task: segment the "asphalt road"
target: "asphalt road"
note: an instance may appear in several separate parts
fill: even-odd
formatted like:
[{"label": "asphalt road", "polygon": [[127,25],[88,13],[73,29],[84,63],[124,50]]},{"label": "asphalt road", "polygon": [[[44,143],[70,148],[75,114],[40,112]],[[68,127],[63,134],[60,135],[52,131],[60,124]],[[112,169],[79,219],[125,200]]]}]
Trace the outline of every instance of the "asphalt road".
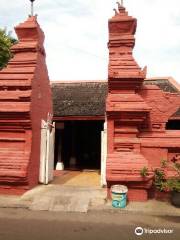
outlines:
[{"label": "asphalt road", "polygon": [[[75,239],[82,240],[114,240],[119,239],[123,240],[144,239],[151,239],[156,240],[167,239],[176,240],[180,239],[180,217],[160,217],[123,213],[93,212],[86,214],[80,214],[56,212],[36,212],[20,209],[0,209],[0,240],[77,240]],[[135,227],[142,227],[144,232],[140,237],[135,234]],[[166,231],[173,231],[173,233],[145,233],[145,231],[153,231],[151,230]]]}]

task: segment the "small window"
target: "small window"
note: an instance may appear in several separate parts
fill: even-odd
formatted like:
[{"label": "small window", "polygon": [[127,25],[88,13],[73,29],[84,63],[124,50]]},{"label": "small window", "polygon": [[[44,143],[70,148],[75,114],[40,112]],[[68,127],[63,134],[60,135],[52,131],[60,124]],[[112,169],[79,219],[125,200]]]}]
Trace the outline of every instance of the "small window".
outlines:
[{"label": "small window", "polygon": [[180,120],[169,120],[166,124],[166,129],[169,130],[180,130]]}]

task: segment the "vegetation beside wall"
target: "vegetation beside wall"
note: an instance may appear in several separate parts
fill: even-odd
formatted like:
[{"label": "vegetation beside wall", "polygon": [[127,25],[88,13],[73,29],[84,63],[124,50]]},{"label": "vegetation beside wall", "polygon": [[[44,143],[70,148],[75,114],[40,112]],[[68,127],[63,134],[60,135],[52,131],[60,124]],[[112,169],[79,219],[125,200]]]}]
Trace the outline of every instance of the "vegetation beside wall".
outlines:
[{"label": "vegetation beside wall", "polygon": [[8,33],[7,34],[6,29],[0,29],[0,69],[4,68],[5,67],[12,56],[11,50],[10,50],[12,45],[15,45],[13,44],[17,43],[17,40],[16,39],[12,37],[10,32]]}]

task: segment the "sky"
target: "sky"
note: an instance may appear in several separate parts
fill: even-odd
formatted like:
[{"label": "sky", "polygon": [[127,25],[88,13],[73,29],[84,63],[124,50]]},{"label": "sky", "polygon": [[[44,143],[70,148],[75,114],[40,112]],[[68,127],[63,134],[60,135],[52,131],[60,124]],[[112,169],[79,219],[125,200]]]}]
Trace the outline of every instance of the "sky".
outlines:
[{"label": "sky", "polygon": [[[46,36],[45,42],[45,46],[47,58],[47,63],[49,75],[51,81],[66,80],[107,80],[108,52],[107,46],[108,38],[108,19],[114,15],[113,8],[117,7],[116,0],[36,0],[34,6],[35,11],[38,15],[38,21]],[[130,16],[136,17],[138,21],[136,36],[136,43],[134,51],[134,56],[136,60],[141,67],[147,66],[147,77],[166,77],[171,76],[180,83],[180,0],[124,0],[124,5]],[[25,21],[30,11],[30,1],[26,0],[0,0],[0,28],[7,27],[8,31],[12,29],[21,22]]]}]

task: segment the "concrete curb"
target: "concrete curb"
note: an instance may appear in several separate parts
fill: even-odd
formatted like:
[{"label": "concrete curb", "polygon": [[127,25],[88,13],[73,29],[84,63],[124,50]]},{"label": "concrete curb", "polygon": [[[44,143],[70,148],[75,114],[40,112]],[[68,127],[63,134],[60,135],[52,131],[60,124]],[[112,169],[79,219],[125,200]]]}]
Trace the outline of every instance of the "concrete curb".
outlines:
[{"label": "concrete curb", "polygon": [[137,210],[121,209],[104,208],[99,209],[91,208],[87,211],[91,213],[92,212],[100,212],[116,214],[138,214],[151,216],[155,216],[164,217],[164,216],[179,217],[180,219],[180,215],[179,213],[165,212],[164,213],[156,211],[143,211]]},{"label": "concrete curb", "polygon": [[[106,213],[119,214],[138,214],[156,216],[169,216],[180,217],[180,208],[176,208],[168,204],[170,208],[163,211],[159,211],[158,209],[154,210],[150,209],[146,209],[143,204],[141,209],[132,205],[127,206],[126,208],[122,209],[113,208],[110,204],[110,203],[102,205],[90,206],[87,201],[83,202],[81,201],[77,204],[78,200],[77,198],[75,202],[74,200],[76,199],[72,199],[71,203],[66,205],[60,204],[54,204],[54,200],[53,199],[49,199],[44,201],[44,199],[40,200],[37,205],[37,200],[32,202],[28,201],[24,201],[10,198],[12,199],[7,200],[7,198],[2,198],[1,196],[0,201],[0,208],[13,208],[26,209],[32,211],[48,211],[74,213],[78,212],[81,213],[102,212]],[[162,203],[157,203],[158,205],[160,204],[161,205]],[[163,205],[167,205],[165,204],[163,202]],[[137,203],[140,204],[142,203]]]},{"label": "concrete curb", "polygon": [[101,211],[115,214],[123,213],[126,214],[138,214],[156,216],[171,216],[180,217],[180,208],[177,208],[172,205],[168,202],[163,202],[154,200],[150,200],[147,202],[133,202],[128,204],[126,208],[115,208],[111,206],[111,202],[110,201],[104,205],[98,206],[90,206],[88,210],[88,212],[98,212],[96,211],[103,212]]},{"label": "concrete curb", "polygon": [[28,192],[21,196],[14,196],[0,195],[0,208],[18,208],[27,209],[33,211],[42,211],[65,212],[83,213],[94,212],[108,212],[114,214],[138,214],[160,216],[173,216],[180,217],[180,209],[173,206],[168,202],[163,202],[155,200],[150,200],[146,202],[132,202],[128,203],[127,207],[123,209],[119,209],[111,207],[111,201],[106,202],[106,192],[100,189],[85,188],[63,187],[52,185],[46,186],[40,186]]},{"label": "concrete curb", "polygon": [[0,196],[0,208],[16,208],[29,209],[30,205],[31,205],[31,201],[25,201],[20,199],[20,197],[4,196]]}]

